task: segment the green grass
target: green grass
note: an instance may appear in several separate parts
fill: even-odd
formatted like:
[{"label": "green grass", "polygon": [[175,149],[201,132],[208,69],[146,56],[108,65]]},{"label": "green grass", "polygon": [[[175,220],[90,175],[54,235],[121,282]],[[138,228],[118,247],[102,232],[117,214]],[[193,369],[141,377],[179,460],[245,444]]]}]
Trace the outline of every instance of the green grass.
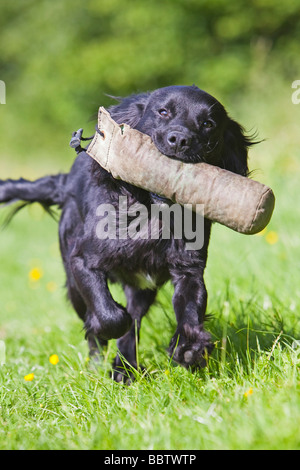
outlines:
[{"label": "green grass", "polygon": [[[300,110],[285,100],[274,102],[270,93],[247,114],[241,101],[237,118],[247,125],[257,121],[261,136],[270,139],[253,149],[251,168],[261,168],[254,177],[272,186],[277,198],[274,216],[266,232],[259,236],[242,236],[218,225],[214,227],[205,279],[209,294],[208,311],[212,316],[206,325],[215,342],[215,349],[206,369],[193,374],[173,363],[165,352],[175,327],[171,303],[172,288],[169,284],[161,291],[157,302],[143,322],[139,352],[139,362],[146,366],[147,374],[137,374],[135,383],[128,387],[113,382],[109,375],[111,361],[116,351],[115,341],[111,343],[101,366],[96,371],[87,360],[88,354],[81,323],[66,300],[64,285],[65,280],[58,248],[56,223],[34,206],[21,212],[0,236],[0,339],[6,346],[5,360],[0,346],[0,387],[0,449],[179,449],[299,449],[300,399],[300,327],[299,323],[300,295],[299,271],[300,265],[300,226],[298,176],[300,153],[297,143],[295,123]],[[35,281],[29,279],[31,268],[38,268],[41,278]],[[58,354],[60,361],[56,366],[49,363],[49,355]],[[1,177],[10,176],[9,167],[2,169]],[[123,300],[121,291],[114,287],[114,296]],[[24,375],[34,373],[32,382],[25,382]],[[53,172],[55,164],[49,160],[44,163]],[[18,158],[13,171],[17,172]]]}]

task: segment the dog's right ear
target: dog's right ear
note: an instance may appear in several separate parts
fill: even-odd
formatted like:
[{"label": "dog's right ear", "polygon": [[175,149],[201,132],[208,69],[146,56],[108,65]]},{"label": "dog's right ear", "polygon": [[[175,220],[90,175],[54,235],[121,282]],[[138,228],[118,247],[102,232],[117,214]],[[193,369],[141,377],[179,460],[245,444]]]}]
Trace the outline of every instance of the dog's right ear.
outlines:
[{"label": "dog's right ear", "polygon": [[114,120],[119,124],[125,123],[134,128],[138,123],[142,117],[144,112],[145,107],[149,99],[150,93],[143,93],[145,94],[132,95],[125,98],[112,97],[117,100],[121,102],[117,105],[111,106],[108,110]]}]

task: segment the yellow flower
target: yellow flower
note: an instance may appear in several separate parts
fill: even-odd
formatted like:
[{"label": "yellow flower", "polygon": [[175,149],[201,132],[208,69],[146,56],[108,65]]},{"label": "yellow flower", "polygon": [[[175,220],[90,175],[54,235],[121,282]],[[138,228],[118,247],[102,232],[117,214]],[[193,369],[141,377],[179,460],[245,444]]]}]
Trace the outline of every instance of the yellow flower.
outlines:
[{"label": "yellow flower", "polygon": [[267,230],[267,228],[265,228],[259,232],[255,235],[260,236],[266,235],[265,234]]},{"label": "yellow flower", "polygon": [[57,284],[53,281],[49,281],[46,286],[46,289],[50,292],[55,292],[57,289]]},{"label": "yellow flower", "polygon": [[248,388],[250,389],[244,393],[244,397],[246,398],[251,395],[253,394],[253,389],[252,388]]},{"label": "yellow flower", "polygon": [[24,379],[26,381],[32,381],[34,378],[34,374],[32,373],[30,373],[26,375],[25,374]]},{"label": "yellow flower", "polygon": [[54,365],[56,365],[59,361],[58,355],[56,354],[52,354],[49,358],[49,362]]},{"label": "yellow flower", "polygon": [[268,243],[272,245],[276,243],[277,243],[279,238],[277,233],[275,231],[271,231],[266,234],[265,238]]},{"label": "yellow flower", "polygon": [[31,269],[29,273],[29,277],[30,281],[36,282],[37,281],[42,277],[43,273],[41,269],[37,267],[35,267]]}]

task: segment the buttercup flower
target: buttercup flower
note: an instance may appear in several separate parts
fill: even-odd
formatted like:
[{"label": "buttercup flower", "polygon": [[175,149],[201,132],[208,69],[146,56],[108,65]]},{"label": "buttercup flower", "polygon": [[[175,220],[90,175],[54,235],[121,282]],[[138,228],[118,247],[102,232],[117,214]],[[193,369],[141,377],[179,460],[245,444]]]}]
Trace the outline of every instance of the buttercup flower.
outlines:
[{"label": "buttercup flower", "polygon": [[259,236],[264,236],[266,234],[267,230],[267,228],[264,228],[264,229],[257,233],[256,235]]},{"label": "buttercup flower", "polygon": [[24,379],[26,381],[32,381],[34,378],[34,374],[32,373],[30,373],[26,375],[25,374]]},{"label": "buttercup flower", "polygon": [[42,277],[43,273],[41,269],[37,267],[35,267],[31,269],[29,273],[29,277],[30,281],[36,282],[37,281]]},{"label": "buttercup flower", "polygon": [[59,361],[58,355],[56,354],[52,354],[49,358],[49,362],[54,365],[56,365]]},{"label": "buttercup flower", "polygon": [[268,243],[272,245],[276,243],[277,243],[279,238],[277,233],[275,231],[271,231],[266,234],[265,238]]},{"label": "buttercup flower", "polygon": [[246,398],[251,395],[253,394],[253,389],[252,388],[248,388],[250,389],[244,393],[244,397]]},{"label": "buttercup flower", "polygon": [[50,292],[54,292],[56,291],[58,286],[57,285],[54,281],[49,281],[46,286],[46,289]]}]

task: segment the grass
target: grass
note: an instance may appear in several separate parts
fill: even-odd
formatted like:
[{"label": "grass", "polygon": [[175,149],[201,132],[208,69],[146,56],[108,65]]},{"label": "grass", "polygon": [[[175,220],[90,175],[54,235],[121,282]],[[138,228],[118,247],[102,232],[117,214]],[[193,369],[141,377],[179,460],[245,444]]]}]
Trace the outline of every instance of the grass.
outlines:
[{"label": "grass", "polygon": [[[206,279],[209,296],[208,311],[212,316],[207,325],[215,342],[215,348],[207,368],[194,374],[177,366],[167,357],[166,350],[175,326],[171,305],[172,286],[168,285],[160,292],[158,301],[143,322],[139,352],[139,362],[146,366],[147,374],[137,373],[135,383],[128,387],[113,382],[109,375],[111,361],[116,351],[116,344],[112,341],[100,367],[95,370],[87,359],[87,350],[81,323],[67,302],[64,289],[64,275],[58,249],[56,224],[35,205],[23,210],[0,235],[0,363],[0,449],[155,449],[159,450],[216,449],[299,449],[300,399],[300,331],[299,318],[300,302],[299,269],[300,260],[298,171],[300,164],[300,153],[295,135],[295,120],[299,118],[300,108],[287,104],[284,96],[281,103],[273,102],[271,92],[251,108],[252,115],[247,114],[241,101],[236,117],[247,125],[257,121],[261,137],[270,136],[269,140],[252,150],[252,168],[261,168],[254,178],[272,185],[277,198],[275,214],[267,230],[258,236],[244,237],[216,224],[212,235]],[[59,362],[53,365],[49,360],[51,354],[58,354]],[[112,295],[122,300],[122,292],[115,286]],[[0,177],[9,177],[10,168],[6,165]],[[25,381],[24,376],[34,374],[33,380]],[[53,171],[55,164],[48,159],[49,169]],[[286,124],[283,129],[278,112]],[[16,157],[14,171],[19,167]]]}]

